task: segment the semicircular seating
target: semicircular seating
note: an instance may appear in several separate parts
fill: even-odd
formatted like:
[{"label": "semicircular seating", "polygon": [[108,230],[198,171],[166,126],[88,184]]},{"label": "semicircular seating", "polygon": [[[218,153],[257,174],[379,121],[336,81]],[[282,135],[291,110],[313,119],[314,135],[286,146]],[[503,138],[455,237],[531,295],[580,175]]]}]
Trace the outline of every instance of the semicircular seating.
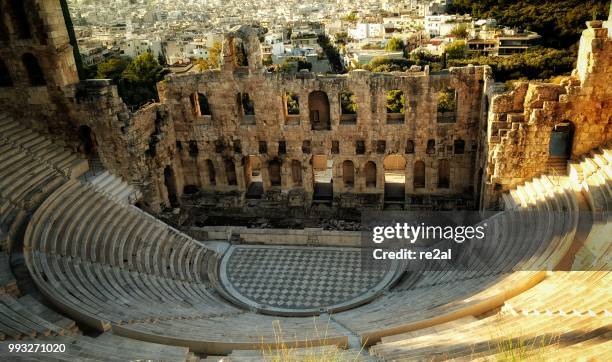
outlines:
[{"label": "semicircular seating", "polygon": [[[593,225],[575,256],[574,271],[550,271],[544,280],[535,286],[505,301],[499,311],[467,316],[446,323],[404,333],[383,337],[380,343],[370,348],[370,353],[385,360],[505,360],[511,358],[549,360],[588,360],[612,353],[611,331],[612,315],[608,309],[612,302],[609,287],[612,281],[610,250],[611,192],[611,160],[609,151],[601,149],[580,161],[582,171],[590,167],[589,171],[580,175],[575,173],[566,185],[577,187],[588,203],[588,210],[581,210],[592,214]],[[504,196],[507,210],[527,205],[534,200],[529,194],[531,190],[543,193],[554,188],[554,182],[544,176],[514,190]],[[597,164],[590,160],[599,155]],[[537,183],[551,187],[538,188]],[[569,180],[559,179],[561,185]]]},{"label": "semicircular seating", "polygon": [[[490,231],[484,240],[466,240],[456,263],[435,270],[409,272],[396,286],[368,304],[330,316],[308,317],[271,317],[229,305],[217,287],[218,245],[198,242],[129,204],[129,189],[123,185],[110,192],[107,188],[122,183],[110,174],[88,183],[73,178],[82,172],[82,160],[61,153],[52,142],[19,128],[13,121],[0,115],[3,178],[0,196],[0,235],[7,246],[23,238],[25,260],[32,279],[53,310],[33,296],[20,294],[6,254],[0,255],[0,339],[64,343],[74,347],[68,354],[49,357],[56,360],[193,359],[192,353],[231,354],[237,360],[261,357],[257,351],[286,344],[293,348],[333,351],[335,347],[317,349],[319,345],[349,346],[349,340],[358,339],[377,358],[392,360],[501,359],[508,353],[559,359],[565,356],[594,356],[610,350],[609,310],[610,256],[610,212],[612,208],[611,160],[609,148],[597,150],[577,161],[569,179],[544,176],[533,179],[504,195],[505,210],[484,221]],[[582,212],[591,213],[593,222],[572,262],[580,272],[554,271],[576,242]],[[77,324],[103,332],[99,337],[82,336]],[[10,172],[29,177],[27,182],[18,182]],[[580,192],[589,208],[585,211],[575,192]],[[538,344],[538,348],[524,349],[525,343]],[[2,346],[0,358],[11,357]]]},{"label": "semicircular seating", "polygon": [[320,318],[275,318],[240,310],[224,301],[216,292],[208,276],[209,264],[217,262],[215,252],[131,205],[119,202],[90,185],[74,180],[65,184],[43,203],[33,217],[25,236],[25,255],[32,277],[43,294],[62,312],[90,326],[104,331],[111,330],[118,334],[148,341],[188,346],[194,350],[212,353],[227,353],[234,349],[255,347],[259,344],[275,343],[278,331],[274,328],[276,322],[291,339],[303,344],[346,344],[347,337]]}]

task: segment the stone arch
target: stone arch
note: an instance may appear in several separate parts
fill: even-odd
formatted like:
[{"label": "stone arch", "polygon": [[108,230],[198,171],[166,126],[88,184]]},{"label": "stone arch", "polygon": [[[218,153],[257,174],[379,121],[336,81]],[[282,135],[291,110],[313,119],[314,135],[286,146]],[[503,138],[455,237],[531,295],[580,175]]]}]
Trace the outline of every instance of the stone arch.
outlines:
[{"label": "stone arch", "polygon": [[438,162],[438,188],[449,188],[450,186],[450,163],[447,159],[443,159]]},{"label": "stone arch", "polygon": [[331,130],[330,113],[330,105],[328,97],[326,93],[322,91],[314,91],[309,94],[308,100],[309,114],[311,126],[313,130]]},{"label": "stone arch", "polygon": [[377,184],[377,173],[376,164],[372,161],[368,161],[365,165],[365,174],[366,188],[376,188]]},{"label": "stone arch", "polygon": [[278,158],[274,158],[268,162],[268,170],[269,178],[271,186],[281,186],[281,162]]},{"label": "stone arch", "polygon": [[236,171],[235,164],[234,160],[230,159],[225,159],[224,161],[227,184],[231,186],[236,186],[237,184],[237,176]]},{"label": "stone arch", "polygon": [[357,114],[357,106],[356,97],[354,93],[349,91],[344,91],[339,94],[339,101],[340,105],[341,117],[340,122],[343,124],[353,124],[356,122]]},{"label": "stone arch", "polygon": [[10,87],[14,85],[7,66],[3,59],[0,59],[0,87]]},{"label": "stone arch", "polygon": [[43,86],[47,83],[43,72],[38,60],[32,53],[27,53],[22,56],[22,61],[27,73],[29,80],[31,86]]},{"label": "stone arch", "polygon": [[23,39],[27,39],[32,37],[28,16],[26,10],[26,5],[24,0],[10,0],[10,6],[11,12],[13,25],[18,38]]},{"label": "stone arch", "polygon": [[342,165],[342,176],[345,187],[353,187],[355,182],[354,180],[355,178],[355,172],[354,163],[350,160],[345,160]]},{"label": "stone arch", "polygon": [[171,207],[175,207],[178,206],[178,197],[175,176],[172,167],[168,165],[164,170],[164,184],[166,188],[169,202]]},{"label": "stone arch", "polygon": [[327,202],[333,200],[333,159],[329,159],[327,155],[313,155],[312,159],[313,179],[313,200]]},{"label": "stone arch", "polygon": [[206,95],[198,92],[191,95],[191,104],[193,108],[195,114],[199,116],[211,116],[210,106],[207,99]]},{"label": "stone arch", "polygon": [[426,172],[425,163],[420,160],[415,162],[414,166],[413,175],[413,188],[415,189],[420,188],[424,188],[426,185]]},{"label": "stone arch", "polygon": [[293,185],[296,186],[302,186],[302,169],[301,162],[298,160],[292,160],[291,167]]},{"label": "stone arch", "polygon": [[405,200],[405,178],[406,160],[402,155],[394,154],[386,156],[383,162],[385,189],[385,201],[395,201],[397,202]]},{"label": "stone arch", "polygon": [[254,155],[246,155],[243,160],[244,174],[246,190],[246,198],[260,198],[263,194],[263,180],[261,172],[261,160],[258,156]]},{"label": "stone arch", "polygon": [[81,125],[78,129],[78,135],[81,142],[82,152],[88,155],[92,155],[97,153],[97,144],[95,135],[89,126],[85,125]]},{"label": "stone arch", "polygon": [[216,185],[216,173],[214,165],[212,161],[213,160],[207,159],[206,162],[206,170],[208,174],[208,180],[210,185]]}]

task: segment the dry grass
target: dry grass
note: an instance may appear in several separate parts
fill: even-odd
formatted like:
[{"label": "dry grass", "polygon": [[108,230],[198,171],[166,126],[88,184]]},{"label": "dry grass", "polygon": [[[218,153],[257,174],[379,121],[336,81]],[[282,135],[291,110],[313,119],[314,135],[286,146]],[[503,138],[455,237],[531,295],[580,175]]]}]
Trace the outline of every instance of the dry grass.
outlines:
[{"label": "dry grass", "polygon": [[298,345],[297,340],[292,340],[285,336],[281,324],[278,320],[273,322],[273,327],[275,338],[274,343],[264,343],[263,338],[261,343],[260,350],[263,357],[263,361],[270,362],[343,362],[356,361],[360,360],[361,351],[356,352],[344,350],[339,348],[334,344],[328,345],[326,344],[330,318],[328,318],[324,331],[320,331],[316,321],[316,317],[313,317],[314,329],[314,337],[306,341],[306,346],[302,346]]}]

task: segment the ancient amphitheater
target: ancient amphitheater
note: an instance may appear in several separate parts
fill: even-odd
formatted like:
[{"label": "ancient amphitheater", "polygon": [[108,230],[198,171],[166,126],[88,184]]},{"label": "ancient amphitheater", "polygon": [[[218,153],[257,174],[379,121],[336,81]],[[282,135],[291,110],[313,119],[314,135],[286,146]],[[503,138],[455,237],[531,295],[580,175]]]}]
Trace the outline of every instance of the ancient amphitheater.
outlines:
[{"label": "ancient amphitheater", "polygon": [[[455,68],[437,73],[417,67],[408,72],[383,74],[355,71],[347,75],[271,74],[262,69],[257,36],[247,27],[227,34],[222,70],[169,76],[158,85],[161,101],[130,112],[107,80],[79,80],[70,39],[59,0],[31,0],[34,5],[20,12],[10,8],[21,2],[0,1],[0,277],[0,359],[7,360],[125,361],[130,360],[196,361],[403,360],[609,360],[612,355],[611,305],[612,161],[612,18],[607,22],[591,21],[582,36],[576,70],[558,84],[522,81],[512,90],[502,90],[486,67]],[[485,221],[493,231],[484,240],[467,240],[454,265],[407,271],[400,262],[378,270],[360,269],[360,231],[313,229],[260,229],[235,226],[173,227],[155,217],[164,209],[180,210],[195,202],[205,214],[222,215],[341,218],[363,210],[494,210]],[[404,113],[388,113],[385,108],[386,91],[399,90],[405,95]],[[436,112],[437,95],[452,91],[456,105],[453,111]],[[10,352],[16,345],[64,346],[66,351]],[[232,51],[238,43],[248,54],[248,66],[235,66]],[[357,106],[356,113],[344,112],[340,100],[347,91]],[[285,107],[287,97],[297,97],[300,112],[291,115]]]}]

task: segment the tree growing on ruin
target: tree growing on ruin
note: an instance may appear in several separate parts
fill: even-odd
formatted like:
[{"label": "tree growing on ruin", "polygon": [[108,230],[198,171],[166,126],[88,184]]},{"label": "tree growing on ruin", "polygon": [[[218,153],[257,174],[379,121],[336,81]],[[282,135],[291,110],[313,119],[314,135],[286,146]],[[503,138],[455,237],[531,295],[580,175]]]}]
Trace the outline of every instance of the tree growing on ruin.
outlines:
[{"label": "tree growing on ruin", "polygon": [[353,93],[344,92],[340,94],[341,113],[344,114],[356,114],[357,108],[357,106],[355,96]]},{"label": "tree growing on ruin", "polygon": [[392,90],[388,92],[386,105],[387,113],[404,113],[404,101],[405,103],[404,93],[400,90]]}]

